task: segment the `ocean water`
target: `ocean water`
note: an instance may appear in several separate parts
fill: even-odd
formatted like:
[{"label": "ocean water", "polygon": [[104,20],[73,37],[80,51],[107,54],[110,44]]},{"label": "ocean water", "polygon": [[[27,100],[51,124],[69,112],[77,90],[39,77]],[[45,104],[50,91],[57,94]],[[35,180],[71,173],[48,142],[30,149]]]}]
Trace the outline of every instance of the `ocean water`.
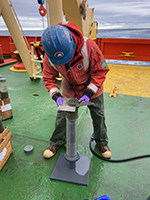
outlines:
[{"label": "ocean water", "polygon": [[[111,29],[107,30],[105,29],[106,30],[101,29],[103,30],[98,30],[98,32],[97,36],[100,38],[124,38],[141,39],[150,39],[150,28],[139,28],[137,29]],[[150,62],[133,61],[129,61],[115,60],[110,60],[106,59],[106,62],[109,63],[124,64],[135,65],[139,65],[150,66]]]},{"label": "ocean water", "polygon": [[130,38],[145,39],[150,39],[150,28],[140,28],[138,29],[106,29],[98,30],[98,34],[97,36],[101,38],[107,38],[105,37],[112,38]]},{"label": "ocean water", "polygon": [[[97,37],[102,38],[133,38],[150,39],[150,28],[137,28],[133,29],[99,29],[98,32]],[[41,36],[43,32],[43,30],[25,30],[24,33],[27,36]],[[10,31],[4,30],[0,30],[0,35],[10,35],[9,32]]]},{"label": "ocean water", "polygon": [[[97,35],[98,38],[128,38],[145,39],[150,39],[150,28],[138,28],[134,29],[135,28],[131,29],[99,29]],[[124,64],[137,65],[141,65],[150,66],[150,62],[131,61],[114,60],[110,60],[106,59],[107,63],[113,63]],[[32,30],[26,31],[25,29],[24,34],[27,36],[41,36],[43,32],[43,30]],[[8,31],[6,30],[4,31],[0,30],[0,35],[10,35]]]}]

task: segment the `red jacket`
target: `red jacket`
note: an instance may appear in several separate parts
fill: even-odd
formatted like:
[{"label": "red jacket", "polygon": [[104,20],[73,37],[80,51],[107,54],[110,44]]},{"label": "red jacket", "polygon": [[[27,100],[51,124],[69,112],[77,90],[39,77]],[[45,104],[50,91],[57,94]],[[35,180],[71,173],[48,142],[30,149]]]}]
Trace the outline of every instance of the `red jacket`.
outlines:
[{"label": "red jacket", "polygon": [[60,23],[60,25],[62,25],[68,28],[71,32],[75,41],[77,47],[76,49],[76,53],[74,57],[70,62],[72,65],[67,71],[65,65],[57,66],[52,64],[48,58],[46,54],[45,54],[43,62],[43,79],[45,83],[45,86],[48,92],[50,92],[52,98],[55,93],[59,92],[59,85],[58,85],[56,77],[58,77],[58,75],[59,71],[62,75],[62,83],[61,81],[62,89],[62,95],[67,98],[72,98],[74,97],[81,98],[86,90],[88,90],[92,91],[94,95],[93,95],[91,99],[98,97],[103,91],[103,83],[105,79],[106,74],[109,70],[104,58],[104,57],[96,43],[92,40],[88,38],[84,38],[81,33],[77,26],[72,22],[68,22],[67,24]]}]

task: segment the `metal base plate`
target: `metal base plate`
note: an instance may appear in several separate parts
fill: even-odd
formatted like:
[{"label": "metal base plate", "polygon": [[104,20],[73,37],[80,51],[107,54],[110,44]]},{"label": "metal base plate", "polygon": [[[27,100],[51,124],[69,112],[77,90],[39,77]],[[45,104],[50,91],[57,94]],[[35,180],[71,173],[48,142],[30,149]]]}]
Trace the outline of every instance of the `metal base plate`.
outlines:
[{"label": "metal base plate", "polygon": [[70,98],[64,98],[63,96],[63,101],[62,105],[58,107],[58,110],[71,112],[75,112],[77,106],[78,107],[83,106],[94,105],[94,103],[90,101],[88,102],[82,102],[78,104],[75,106],[70,106],[68,105],[68,101],[72,99]]},{"label": "metal base plate", "polygon": [[65,159],[64,154],[65,153],[61,153],[57,161],[53,171],[50,177],[50,179],[55,180],[67,182],[82,185],[87,186],[88,184],[89,173],[91,160],[91,157],[88,157],[80,156],[80,158],[76,163],[76,167],[73,169],[70,168],[70,163]]}]

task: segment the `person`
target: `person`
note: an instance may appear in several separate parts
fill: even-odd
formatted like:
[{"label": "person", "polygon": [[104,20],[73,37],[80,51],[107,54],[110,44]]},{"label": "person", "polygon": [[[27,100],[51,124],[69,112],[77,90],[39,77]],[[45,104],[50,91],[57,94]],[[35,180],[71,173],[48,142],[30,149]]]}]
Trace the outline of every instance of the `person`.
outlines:
[{"label": "person", "polygon": [[[61,106],[63,101],[63,97],[68,98],[77,98],[79,103],[82,101],[86,102],[91,101],[95,104],[88,106],[91,116],[93,124],[95,142],[99,149],[102,156],[106,158],[111,158],[111,152],[108,146],[108,142],[107,129],[105,122],[104,108],[103,91],[103,83],[109,70],[108,66],[105,61],[104,57],[97,44],[92,40],[83,36],[78,27],[72,22],[67,22],[65,23],[60,23],[56,25],[51,25],[45,29],[42,35],[42,42],[45,53],[43,61],[43,79],[47,90],[52,98],[57,104],[57,106]],[[59,147],[66,144],[66,112],[62,111],[57,111],[57,115],[55,125],[55,129],[50,139],[50,146],[44,151],[43,156],[46,158],[50,158],[55,155]],[[57,82],[57,78],[59,73],[62,75],[62,79],[61,83],[62,89],[62,94],[61,94],[59,86]]]}]

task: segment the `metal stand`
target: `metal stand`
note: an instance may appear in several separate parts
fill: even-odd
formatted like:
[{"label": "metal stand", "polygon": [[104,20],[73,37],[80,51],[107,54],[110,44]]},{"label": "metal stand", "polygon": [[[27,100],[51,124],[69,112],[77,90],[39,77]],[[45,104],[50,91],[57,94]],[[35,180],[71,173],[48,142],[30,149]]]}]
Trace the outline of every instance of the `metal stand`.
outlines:
[{"label": "metal stand", "polygon": [[91,157],[87,157],[81,156],[80,155],[76,150],[77,127],[78,109],[76,107],[75,112],[67,112],[67,116],[66,117],[67,121],[66,136],[67,136],[66,153],[61,153],[59,157],[52,173],[49,179],[61,181],[78,184],[87,186],[88,184],[89,173],[91,160]]}]

